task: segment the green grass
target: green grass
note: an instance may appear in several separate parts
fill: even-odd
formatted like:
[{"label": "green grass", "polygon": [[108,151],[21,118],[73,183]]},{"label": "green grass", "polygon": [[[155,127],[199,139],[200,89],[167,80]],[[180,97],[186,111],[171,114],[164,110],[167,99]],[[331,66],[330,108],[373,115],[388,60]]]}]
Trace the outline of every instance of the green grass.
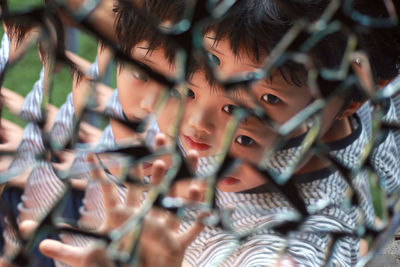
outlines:
[{"label": "green grass", "polygon": [[[35,82],[39,79],[39,75],[42,67],[38,54],[38,50],[36,45],[32,45],[18,62],[15,62],[7,71],[3,85],[3,86],[25,97],[32,89]],[[72,91],[72,77],[68,66],[63,66],[59,72],[54,75],[50,99],[50,103],[58,107],[59,107],[65,102],[67,95]],[[77,46],[77,54],[89,61],[94,61],[97,51],[97,43],[95,39],[85,33],[79,31],[76,38]],[[35,7],[42,6],[43,0],[9,0],[9,8],[11,12]],[[3,113],[4,118],[23,125],[22,121],[5,110]],[[111,79],[111,86],[115,86],[115,71],[114,69]],[[1,26],[0,35],[2,36],[4,32]]]},{"label": "green grass", "polygon": [[380,218],[380,219],[384,219],[385,217],[384,211],[385,209],[385,205],[384,198],[382,194],[382,190],[373,182],[372,182],[370,178],[370,189],[372,200],[372,201],[376,216]]},{"label": "green grass", "polygon": [[43,6],[43,0],[7,0],[9,11],[12,12],[18,11],[27,10],[37,7],[39,7]]}]

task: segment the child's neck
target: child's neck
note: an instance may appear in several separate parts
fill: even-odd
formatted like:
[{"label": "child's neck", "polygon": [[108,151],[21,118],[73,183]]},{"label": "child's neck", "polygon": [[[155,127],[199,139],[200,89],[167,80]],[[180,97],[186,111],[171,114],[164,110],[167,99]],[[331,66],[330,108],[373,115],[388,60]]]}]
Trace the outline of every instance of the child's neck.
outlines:
[{"label": "child's neck", "polygon": [[352,127],[348,116],[346,118],[338,120],[335,120],[335,121],[327,132],[322,138],[323,143],[328,143],[336,141],[344,138],[348,136],[353,132]]},{"label": "child's neck", "polygon": [[[350,121],[348,117],[344,118],[346,119],[336,120],[326,134],[322,137],[322,141],[325,143],[333,142],[344,138],[350,135],[353,130]],[[296,171],[296,174],[302,174],[311,172],[319,170],[327,167],[331,165],[330,161],[324,158],[316,156],[312,156],[311,158],[300,170]]]}]

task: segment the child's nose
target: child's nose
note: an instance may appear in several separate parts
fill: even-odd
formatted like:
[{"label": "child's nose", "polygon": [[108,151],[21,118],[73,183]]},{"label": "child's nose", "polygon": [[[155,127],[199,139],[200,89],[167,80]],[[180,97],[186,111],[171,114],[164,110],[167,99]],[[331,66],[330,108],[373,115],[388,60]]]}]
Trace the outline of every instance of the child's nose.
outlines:
[{"label": "child's nose", "polygon": [[198,132],[200,133],[207,134],[212,134],[215,129],[215,115],[212,109],[210,108],[198,108],[190,114],[189,123],[190,126]]},{"label": "child's nose", "polygon": [[157,96],[158,96],[157,92],[153,91],[148,91],[143,98],[140,103],[140,108],[144,111],[148,113],[152,113],[154,109],[154,107],[157,101]]}]

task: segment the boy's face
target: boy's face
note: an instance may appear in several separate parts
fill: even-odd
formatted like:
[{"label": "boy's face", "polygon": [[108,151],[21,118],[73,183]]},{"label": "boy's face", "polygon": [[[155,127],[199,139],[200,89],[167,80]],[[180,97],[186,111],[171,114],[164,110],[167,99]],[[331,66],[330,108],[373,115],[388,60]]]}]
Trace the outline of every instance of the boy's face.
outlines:
[{"label": "boy's face", "polygon": [[[143,119],[152,112],[160,94],[164,87],[163,85],[158,83],[153,80],[146,74],[142,71],[136,68],[125,64],[117,74],[117,85],[119,93],[119,97],[121,105],[127,117],[131,120],[139,120]],[[170,63],[167,59],[163,48],[161,47],[149,52],[147,42],[143,41],[132,49],[132,57],[141,63],[144,68],[147,69],[156,71],[166,76],[173,76],[175,73],[174,65]]]},{"label": "boy's face", "polygon": [[[272,79],[266,79],[256,82],[250,89],[267,114],[273,121],[281,125],[291,119],[313,101],[313,97],[309,89],[306,85],[298,86],[286,82],[278,70],[272,75]],[[217,72],[221,79],[226,79],[241,73],[252,72],[262,67],[263,61],[259,62],[255,62],[246,52],[242,52],[239,56],[233,53],[228,39],[224,39],[214,43],[213,33],[205,34],[204,45],[209,52],[209,57],[212,62],[215,62]],[[328,102],[323,111],[323,124],[320,135],[324,141],[324,135],[327,134],[335,119],[340,111],[345,100],[339,96],[335,96]],[[297,131],[294,136],[298,135],[304,132],[304,127]]]},{"label": "boy's face", "polygon": [[[272,75],[272,79],[261,80],[257,82],[252,86],[251,91],[268,116],[277,124],[281,125],[288,121],[301,111],[314,100],[307,86],[297,86],[293,84],[288,84],[278,71]],[[242,158],[256,164],[259,163],[267,148],[271,148],[273,143],[277,141],[277,136],[272,129],[263,124],[255,118],[250,118],[244,123],[240,124],[231,145],[231,153],[235,156]],[[221,40],[215,44],[213,34],[207,34],[204,39],[205,48],[209,51],[209,60],[214,63],[217,74],[222,80],[246,72],[252,72],[257,69],[262,67],[262,62],[256,62],[250,58],[248,54],[244,52],[239,57],[233,53],[228,40]],[[219,182],[218,186],[222,191],[236,192],[250,189],[265,183],[264,179],[257,174],[246,164],[242,164],[231,174],[224,178]],[[341,97],[334,97],[327,105],[323,112],[323,125],[321,131],[322,140],[331,133],[330,129],[336,118],[344,101]],[[307,130],[307,126],[303,125],[293,133],[292,137],[298,136]]]},{"label": "boy's face", "polygon": [[[305,86],[298,87],[287,83],[279,72],[275,72],[272,79],[261,80],[255,83],[252,87],[252,92],[256,97],[258,101],[272,120],[279,124],[283,124],[304,108],[312,101],[312,97],[307,87]],[[209,57],[215,59],[212,61],[216,62],[216,69],[218,76],[222,79],[226,79],[232,77],[241,73],[252,72],[262,67],[262,63],[257,63],[244,52],[239,57],[233,53],[230,47],[229,41],[225,39],[214,44],[214,40],[212,36],[206,35],[205,40],[205,48],[210,52]]]},{"label": "boy's face", "polygon": [[[218,88],[211,88],[205,78],[204,72],[196,72],[189,84],[183,119],[182,119],[179,136],[186,151],[193,149],[197,150],[200,157],[205,157],[218,154],[220,151],[227,125],[233,114],[233,110],[238,103],[249,106],[252,106],[252,101],[245,91],[240,91],[233,94],[229,94]],[[234,134],[230,147],[230,154],[236,157],[242,157],[255,165],[262,159],[266,147],[270,147],[274,138],[265,138],[266,135],[273,135],[271,128],[254,116],[248,116],[245,121],[240,122]],[[254,172],[247,164],[243,164],[232,173],[222,179],[218,184],[218,188],[227,192],[234,192],[246,190],[263,184],[265,181],[262,177]]]},{"label": "boy's face", "polygon": [[[250,116],[244,121],[239,124],[231,142],[230,153],[232,156],[246,160],[253,164],[257,165],[262,160],[264,153],[267,148],[272,146],[272,142],[275,141],[273,132],[270,127],[269,127],[254,116]],[[265,183],[265,180],[256,172],[250,167],[248,163],[244,163],[239,166],[231,173],[222,178],[217,185],[220,190],[227,192],[235,192],[247,190],[261,185]],[[264,138],[269,135],[272,138]]]},{"label": "boy's face", "polygon": [[[138,69],[125,64],[117,74],[117,84],[120,103],[123,110],[128,119],[135,121],[141,120],[145,118],[154,111],[155,106],[159,98],[165,87],[152,79],[142,71]],[[167,58],[163,47],[159,47],[152,51],[148,51],[148,45],[147,41],[143,41],[132,49],[132,57],[136,60],[140,62],[144,69],[156,71],[163,75],[171,77],[175,76],[175,65],[170,63]],[[115,121],[112,122],[114,137],[118,140],[129,139],[138,135]],[[173,116],[168,116],[165,111],[160,111],[157,117],[161,132],[168,134],[169,129],[168,126],[171,125]],[[171,106],[168,100],[166,107]]]},{"label": "boy's face", "polygon": [[186,151],[194,149],[198,151],[200,157],[205,157],[218,154],[221,148],[222,139],[228,122],[231,118],[235,101],[226,94],[221,89],[215,88],[211,88],[207,81],[203,72],[200,71],[195,73],[188,85],[185,107],[179,133],[179,137]]},{"label": "boy's face", "polygon": [[[142,71],[125,63],[117,74],[117,81],[118,93],[121,106],[127,118],[133,121],[138,121],[143,119],[155,111],[155,106],[165,88],[165,86],[155,81]],[[172,77],[175,75],[175,65],[168,60],[163,47],[159,47],[152,51],[148,51],[148,45],[147,41],[143,41],[132,49],[132,57],[136,60],[140,62],[144,69],[156,71],[165,76]],[[159,110],[157,114],[157,123],[162,133],[166,134],[166,137],[173,138],[170,133],[171,127],[175,118],[174,114],[177,110],[175,101],[172,99],[166,102],[162,110]],[[111,122],[114,136],[117,142],[124,142],[128,140],[145,138],[146,133],[140,137],[134,132],[113,119]],[[143,164],[143,171],[144,175],[149,175],[151,170],[151,163]]]}]

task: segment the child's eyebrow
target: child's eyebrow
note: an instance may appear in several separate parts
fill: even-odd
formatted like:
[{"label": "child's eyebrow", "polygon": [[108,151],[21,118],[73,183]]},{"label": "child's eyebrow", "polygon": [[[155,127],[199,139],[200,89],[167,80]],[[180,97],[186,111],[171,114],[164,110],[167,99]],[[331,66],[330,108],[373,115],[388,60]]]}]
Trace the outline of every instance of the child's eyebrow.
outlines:
[{"label": "child's eyebrow", "polygon": [[259,118],[253,115],[249,115],[246,119],[240,122],[237,128],[241,130],[244,130],[252,134],[252,136],[256,136],[260,138],[260,139],[265,137],[265,132],[259,129],[264,129],[265,126],[266,128],[266,124],[259,120]]},{"label": "child's eyebrow", "polygon": [[269,76],[261,80],[261,81],[265,82],[263,83],[263,87],[267,88],[269,90],[282,94],[288,94],[292,93],[292,90],[289,90],[290,86],[290,84],[281,85],[283,84],[281,84],[277,86],[275,81],[275,85],[273,81],[275,79],[273,78],[277,76],[280,74],[274,74],[271,76]]},{"label": "child's eyebrow", "polygon": [[148,47],[137,47],[137,48],[142,50],[146,50],[146,53],[143,55],[141,59],[142,59],[150,63],[156,64],[155,63],[155,62],[151,60],[147,57],[147,55],[152,53],[153,52],[155,52],[153,51],[158,49],[156,48],[157,49],[152,49],[150,52],[150,48]]},{"label": "child's eyebrow", "polygon": [[221,52],[217,50],[216,50],[215,46],[217,43],[216,39],[217,40],[215,37],[208,36],[204,38],[207,38],[205,39],[213,40],[213,42],[211,46],[209,46],[209,50],[210,49],[215,52],[219,54],[224,56],[225,55]]},{"label": "child's eyebrow", "polygon": [[248,63],[244,63],[245,66],[247,66],[257,69],[261,68],[260,67],[259,65]]},{"label": "child's eyebrow", "polygon": [[188,84],[193,87],[199,88],[199,86],[195,84],[190,81],[188,81]]},{"label": "child's eyebrow", "polygon": [[225,54],[219,51],[213,46],[212,46],[210,47],[209,48],[209,49],[216,53],[220,55],[225,56]]},{"label": "child's eyebrow", "polygon": [[[149,50],[151,48],[149,47],[137,47],[137,48],[145,50]],[[158,50],[158,48],[154,48],[154,49],[151,50],[153,51]]]}]

